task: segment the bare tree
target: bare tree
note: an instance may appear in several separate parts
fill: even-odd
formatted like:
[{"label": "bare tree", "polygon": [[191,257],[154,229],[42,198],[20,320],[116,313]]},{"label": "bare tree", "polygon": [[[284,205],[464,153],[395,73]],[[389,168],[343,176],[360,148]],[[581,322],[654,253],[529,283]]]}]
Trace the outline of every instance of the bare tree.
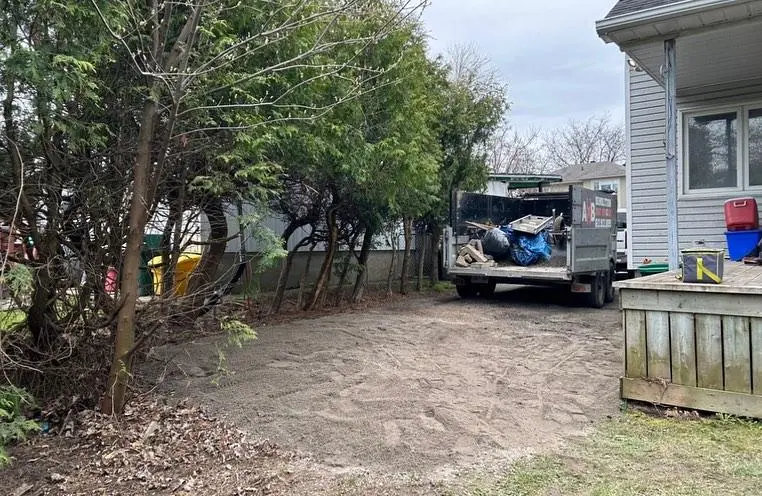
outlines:
[{"label": "bare tree", "polygon": [[543,173],[547,171],[548,165],[542,146],[541,133],[538,128],[530,128],[524,132],[519,132],[506,123],[498,131],[487,145],[487,162],[491,170],[496,173]]},{"label": "bare tree", "polygon": [[580,121],[572,119],[564,126],[547,133],[544,137],[544,149],[549,163],[555,168],[559,168],[576,164],[596,162],[622,162],[625,157],[625,138],[623,126],[612,123],[609,113],[598,116],[592,116],[585,120]]}]

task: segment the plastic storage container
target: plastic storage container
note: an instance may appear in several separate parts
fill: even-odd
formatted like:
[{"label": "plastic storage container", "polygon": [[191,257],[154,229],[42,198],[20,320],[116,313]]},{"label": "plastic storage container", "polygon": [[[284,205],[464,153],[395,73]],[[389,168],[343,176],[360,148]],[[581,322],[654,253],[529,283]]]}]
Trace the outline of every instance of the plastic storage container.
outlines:
[{"label": "plastic storage container", "polygon": [[759,218],[756,200],[750,196],[743,198],[738,198],[727,200],[724,205],[724,211],[727,231],[755,230],[759,228]]},{"label": "plastic storage container", "polygon": [[762,230],[749,230],[745,231],[729,231],[725,233],[728,249],[729,258],[734,261],[740,261],[745,257],[755,255],[758,243],[762,237]]},{"label": "plastic storage container", "polygon": [[657,274],[669,271],[669,263],[655,263],[651,263],[638,266],[638,271],[641,276],[645,276]]},{"label": "plastic storage container", "polygon": [[[201,255],[190,253],[182,253],[179,257],[174,275],[173,286],[173,293],[177,296],[182,296],[186,293],[189,277],[201,260]],[[162,291],[164,272],[161,255],[153,258],[147,263],[152,273],[154,286],[153,291],[155,295],[161,295]]]}]

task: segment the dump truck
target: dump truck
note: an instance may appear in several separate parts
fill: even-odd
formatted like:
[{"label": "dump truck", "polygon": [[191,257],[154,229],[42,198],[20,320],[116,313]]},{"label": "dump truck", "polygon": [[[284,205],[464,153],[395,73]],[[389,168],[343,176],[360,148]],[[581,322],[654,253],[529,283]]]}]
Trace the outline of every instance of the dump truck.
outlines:
[{"label": "dump truck", "polygon": [[[617,247],[617,207],[615,195],[601,191],[595,191],[578,186],[570,186],[567,192],[531,192],[515,197],[497,196],[457,191],[453,193],[450,225],[444,232],[443,263],[447,278],[453,281],[461,298],[487,297],[493,294],[497,284],[560,286],[567,287],[571,295],[580,295],[590,307],[600,308],[614,299],[613,283],[615,279]],[[523,219],[541,221],[542,234],[550,246],[550,256],[530,265],[524,266],[510,259],[497,261],[484,252],[481,257],[476,252],[482,249],[481,240],[488,231],[498,226],[517,225]],[[465,249],[474,255],[466,265],[463,261],[464,247],[470,247]]]}]

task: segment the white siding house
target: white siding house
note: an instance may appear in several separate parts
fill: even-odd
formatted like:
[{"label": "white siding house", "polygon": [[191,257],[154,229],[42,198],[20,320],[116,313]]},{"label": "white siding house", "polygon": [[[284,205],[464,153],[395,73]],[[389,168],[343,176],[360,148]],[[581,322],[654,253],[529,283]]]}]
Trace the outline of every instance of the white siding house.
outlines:
[{"label": "white siding house", "polygon": [[628,202],[627,195],[626,166],[612,162],[591,163],[571,165],[551,173],[561,177],[561,182],[548,185],[545,189],[549,191],[566,191],[571,186],[580,186],[588,189],[614,191],[617,195],[617,205],[619,210],[626,210]]},{"label": "white siding house", "polygon": [[[630,202],[628,217],[630,255],[629,266],[635,269],[644,259],[667,260],[668,197],[677,194],[678,243],[680,248],[691,247],[697,240],[714,247],[725,247],[724,201],[732,198],[752,196],[762,205],[762,0],[621,0],[597,26],[599,35],[606,41],[616,43],[626,54],[626,112],[628,159],[627,189]],[[676,57],[675,83],[676,89],[677,165],[677,191],[669,191],[665,142],[668,129],[665,84],[666,40],[674,40]]]}]

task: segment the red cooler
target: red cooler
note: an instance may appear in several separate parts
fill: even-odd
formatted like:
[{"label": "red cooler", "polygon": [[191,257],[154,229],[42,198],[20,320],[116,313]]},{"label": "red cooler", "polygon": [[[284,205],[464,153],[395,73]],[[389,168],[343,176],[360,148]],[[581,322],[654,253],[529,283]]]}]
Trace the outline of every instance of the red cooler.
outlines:
[{"label": "red cooler", "polygon": [[724,211],[727,231],[734,231],[755,230],[759,228],[759,217],[756,200],[750,196],[743,198],[738,198],[727,200],[724,205]]}]

